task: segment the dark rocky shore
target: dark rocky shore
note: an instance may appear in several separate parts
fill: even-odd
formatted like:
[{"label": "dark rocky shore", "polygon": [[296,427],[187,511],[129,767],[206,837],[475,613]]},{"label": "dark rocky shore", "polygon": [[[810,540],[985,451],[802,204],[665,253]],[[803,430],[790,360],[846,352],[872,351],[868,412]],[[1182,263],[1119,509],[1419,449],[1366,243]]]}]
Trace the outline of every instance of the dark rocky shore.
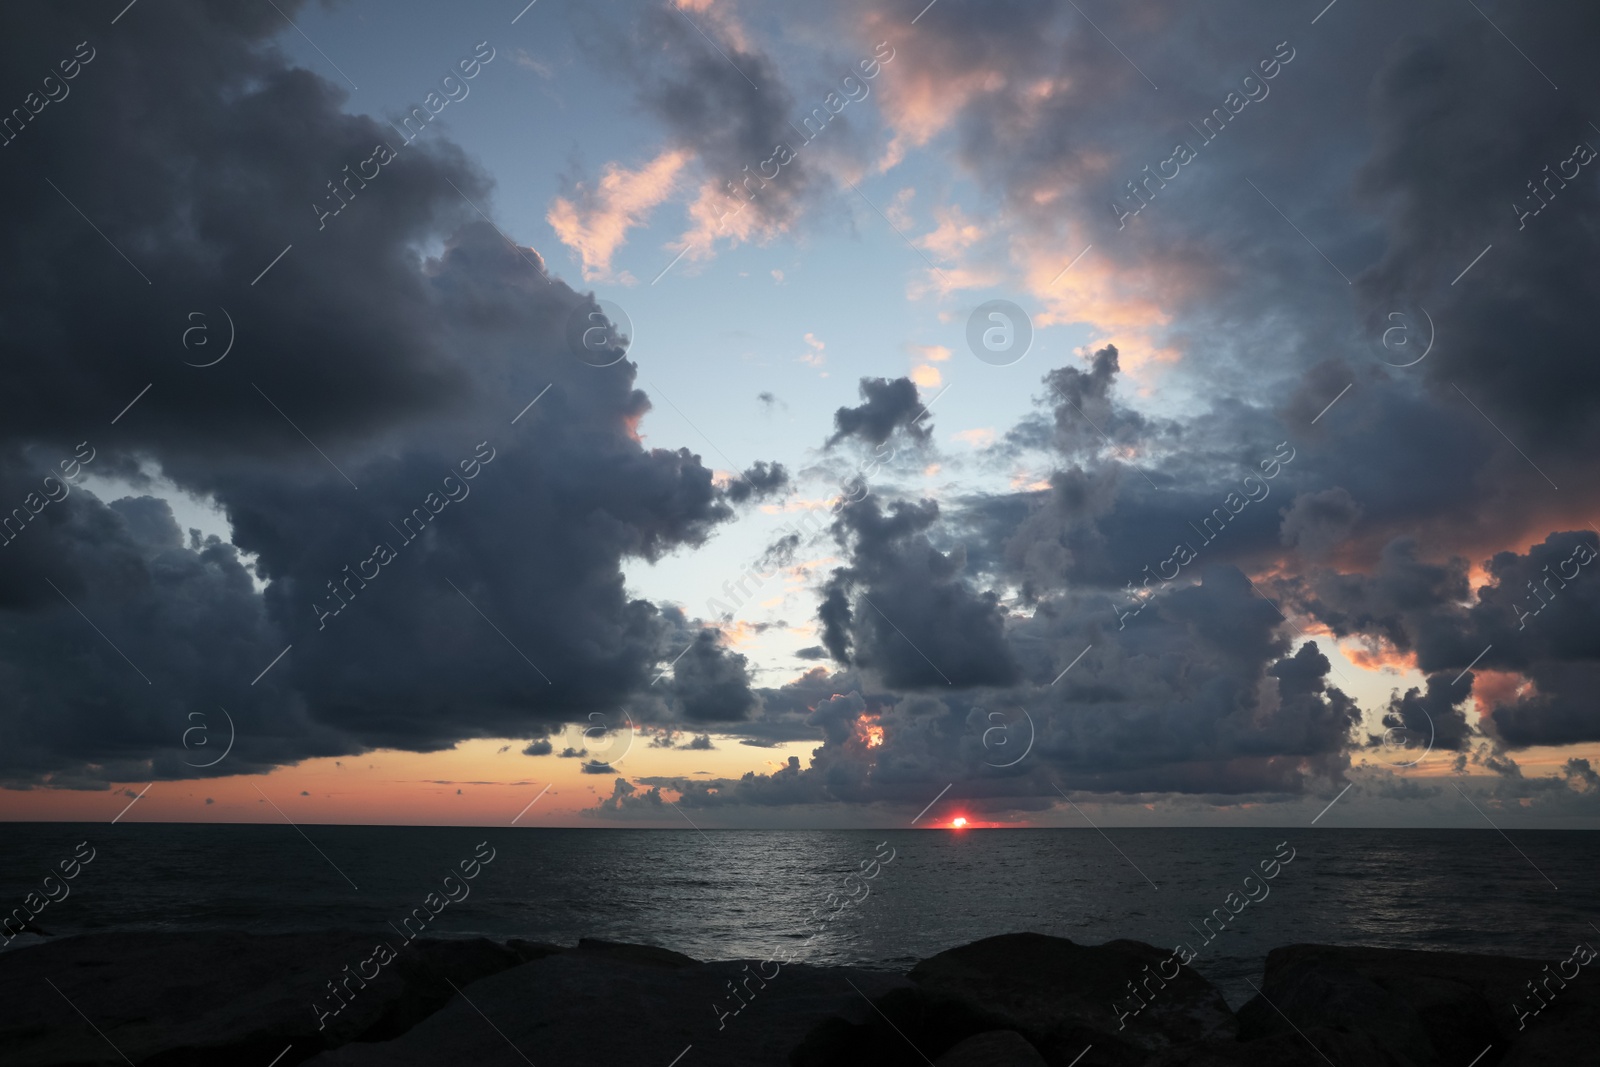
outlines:
[{"label": "dark rocky shore", "polygon": [[0,954],[0,1061],[12,1067],[106,1064],[361,1067],[656,1064],[820,1067],[936,1065],[940,1067],[1094,1067],[1098,1065],[1496,1067],[1600,1062],[1600,983],[1591,967],[1509,957],[1296,945],[1271,952],[1256,996],[1235,1014],[1209,982],[1156,947],[1124,940],[1091,947],[1030,932],[990,938],[924,959],[907,974],[759,961],[700,962],[663,948],[585,940],[577,946],[419,939],[375,963],[372,937],[349,934],[125,934],[77,936]]}]

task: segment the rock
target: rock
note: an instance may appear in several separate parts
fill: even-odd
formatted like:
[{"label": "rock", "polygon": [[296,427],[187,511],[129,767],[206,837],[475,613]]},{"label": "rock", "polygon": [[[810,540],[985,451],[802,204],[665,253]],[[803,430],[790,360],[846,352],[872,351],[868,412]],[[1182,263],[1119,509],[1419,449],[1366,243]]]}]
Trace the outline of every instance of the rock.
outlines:
[{"label": "rock", "polygon": [[[1175,1046],[1235,1037],[1237,1024],[1222,995],[1189,967],[1179,967],[1176,976],[1162,983],[1157,972],[1172,953],[1137,941],[1119,940],[1096,946],[1080,946],[1067,939],[1032,933],[996,936],[944,952],[914,966],[909,976],[919,989],[935,999],[957,1002],[997,1026],[1018,1031],[1040,1049],[1076,1052],[1099,1038],[1153,1052]],[[1123,1019],[1114,1005],[1130,1003],[1129,983],[1152,978],[1146,998],[1148,1007]]]},{"label": "rock", "polygon": [[1491,1045],[1503,1048],[1516,1040],[1515,1015],[1509,1008],[1528,979],[1538,974],[1543,963],[1510,957],[1311,945],[1295,945],[1273,950],[1268,957],[1260,995],[1239,1010],[1241,1039],[1293,1034],[1295,1025],[1308,1034],[1318,1030],[1370,1037],[1400,1067],[1419,1067],[1430,1064],[1466,1064]]},{"label": "rock", "polygon": [[578,951],[602,955],[624,962],[673,968],[695,965],[700,962],[686,955],[656,946],[615,942],[598,939],[583,938],[579,940]]},{"label": "rock", "polygon": [[[524,1057],[541,1067],[590,1067],[594,1064],[668,1064],[692,1045],[681,1067],[744,1067],[785,1064],[792,1048],[824,1019],[839,1015],[846,1026],[873,1011],[865,999],[907,984],[901,976],[864,970],[785,965],[776,973],[753,962],[678,963],[629,945],[625,951],[587,948],[551,955],[464,986],[452,1002],[395,1039],[381,1043],[351,1043],[310,1060],[317,1067],[436,1067],[443,1064],[523,1065]],[[735,1014],[730,984],[737,986],[749,1002]],[[759,974],[774,975],[763,984]]]},{"label": "rock", "polygon": [[[1536,1014],[1529,1013],[1523,1020],[1523,1028],[1514,1032],[1514,1042],[1498,1067],[1534,1067],[1545,1064],[1571,1064],[1595,1061],[1600,1043],[1600,972],[1600,961],[1594,961],[1583,968],[1563,987],[1552,980],[1548,988],[1548,1005]],[[1532,1006],[1533,997],[1524,984],[1519,990],[1518,1007],[1526,1013]],[[1551,969],[1559,975],[1561,969],[1558,962]],[[1484,1059],[1486,1064],[1494,1058],[1492,1054]]]},{"label": "rock", "polygon": [[546,956],[568,951],[565,947],[545,942],[536,942],[519,939],[511,939],[506,942],[506,946],[516,953],[521,962],[529,962]]},{"label": "rock", "polygon": [[[1394,1067],[1398,1060],[1368,1035],[1338,1033],[1330,1030],[1314,1029],[1303,1034],[1291,1033],[1260,1038],[1246,1042],[1210,1042],[1168,1050],[1141,1062],[1142,1067],[1326,1067],[1330,1060],[1341,1067],[1356,1065],[1360,1067]],[[1088,1060],[1080,1067],[1091,1067]],[[1464,1067],[1458,1063],[1449,1067]]]},{"label": "rock", "polygon": [[1496,1060],[1490,1056],[1477,1066],[1496,1065],[1500,1067],[1544,1067],[1551,1064],[1565,1065],[1594,1062],[1600,1042],[1600,1029],[1592,1025],[1582,1028],[1537,1027],[1530,1025],[1529,1031],[1516,1042],[1502,1059]]},{"label": "rock", "polygon": [[938,1059],[934,1067],[1047,1067],[1046,1062],[1034,1047],[1015,1031],[999,1030],[985,1032],[964,1040]]},{"label": "rock", "polygon": [[[0,1047],[6,1067],[77,1067],[133,1063],[143,1067],[197,1067],[217,1063],[378,1067],[514,1064],[672,1063],[693,1046],[681,1067],[928,1067],[1326,1067],[1520,1067],[1593,1062],[1600,1039],[1600,963],[1590,963],[1564,984],[1550,975],[1555,962],[1479,955],[1297,945],[1270,954],[1258,996],[1233,1019],[1217,992],[1187,968],[1156,986],[1163,951],[1129,940],[1088,947],[1036,934],[1006,935],[955,948],[917,964],[908,978],[877,971],[761,962],[702,962],[661,947],[590,940],[571,948],[529,941],[401,940],[387,934],[122,933],[63,938],[0,953]],[[354,976],[380,941],[401,946],[364,984]],[[1126,1013],[1129,980],[1152,981],[1139,1014]],[[1529,981],[1540,981],[1545,1000],[1533,1001]]]},{"label": "rock", "polygon": [[996,1029],[995,1024],[962,1004],[933,998],[920,989],[903,986],[876,998],[865,1017],[853,1024],[844,1019],[827,1019],[809,1034],[789,1058],[790,1067],[922,1067],[972,1036]]},{"label": "rock", "polygon": [[321,1029],[312,1003],[329,997],[326,984],[367,958],[382,936],[332,933],[269,935],[234,933],[117,933],[71,937],[0,955],[0,1002],[8,1007],[0,1022],[0,1044],[7,1067],[136,1063],[167,1066],[216,1062],[267,1063],[290,1046],[279,1067],[299,1063],[313,1052],[350,1039],[393,1037],[455,996],[449,981],[461,986],[520,963],[515,952],[487,940],[445,941],[419,939],[403,949]]},{"label": "rock", "polygon": [[[1099,946],[1081,946],[1065,939],[1029,933],[997,936],[944,952],[916,965],[909,974],[916,988],[895,991],[877,1001],[878,1014],[855,1028],[832,1022],[810,1035],[791,1059],[792,1067],[837,1067],[921,1062],[945,1054],[969,1038],[987,1031],[1012,1030],[1024,1037],[1051,1066],[1071,1064],[1089,1045],[1095,1049],[1082,1066],[1144,1064],[1152,1052],[1206,1041],[1233,1040],[1237,1024],[1219,992],[1193,971],[1182,967],[1164,985],[1152,978],[1149,1006],[1137,1015],[1120,1020],[1113,1003],[1128,999],[1127,983],[1154,974],[1171,954],[1135,941],[1115,941]],[[918,1055],[906,1059],[908,1043]]]}]

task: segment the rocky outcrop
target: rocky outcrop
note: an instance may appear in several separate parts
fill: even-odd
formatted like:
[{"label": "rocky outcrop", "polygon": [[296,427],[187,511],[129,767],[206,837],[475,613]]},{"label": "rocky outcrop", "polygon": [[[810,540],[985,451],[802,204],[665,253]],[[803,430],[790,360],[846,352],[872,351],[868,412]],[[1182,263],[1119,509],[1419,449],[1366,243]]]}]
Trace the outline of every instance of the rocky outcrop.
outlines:
[{"label": "rocky outcrop", "polygon": [[1046,1062],[1026,1039],[1015,1031],[999,1030],[985,1032],[966,1039],[939,1058],[935,1067],[1047,1067]]},{"label": "rocky outcrop", "polygon": [[1527,1010],[1539,1006],[1527,983],[1548,979],[1550,962],[1510,957],[1297,944],[1270,952],[1260,993],[1239,1010],[1242,1039],[1300,1034],[1332,1057],[1332,1049],[1364,1042],[1366,1061],[1405,1067],[1468,1063],[1487,1050],[1478,1066],[1580,1062],[1600,1044],[1600,976],[1574,965],[1572,981],[1550,980],[1546,989],[1548,1005],[1535,1015]]},{"label": "rocky outcrop", "polygon": [[[1069,1064],[1092,1045],[1098,1063],[1144,1063],[1151,1053],[1213,1041],[1233,1041],[1237,1024],[1220,992],[1188,967],[1174,967],[1164,979],[1157,969],[1171,954],[1141,942],[1121,940],[1091,947],[1035,932],[996,936],[944,952],[914,966],[909,975],[914,987],[894,992],[877,1002],[878,1015],[853,1028],[832,1023],[809,1036],[791,1061],[796,1067],[923,1062],[951,1053],[969,1039],[989,1031],[1012,1030],[1047,1064]],[[1119,1001],[1134,1006],[1129,987],[1143,991],[1146,1005],[1136,1016],[1118,1011]]]},{"label": "rocky outcrop", "polygon": [[0,1047],[6,1067],[49,1067],[57,1064],[174,1067],[217,1062],[266,1063],[289,1047],[279,1067],[300,1062],[322,1049],[354,1040],[385,1040],[406,1031],[416,1019],[440,1009],[462,987],[523,962],[517,951],[486,940],[415,940],[362,988],[354,982],[347,1006],[336,1015],[320,1017],[312,1005],[333,1003],[326,984],[371,955],[377,937],[350,934],[120,933],[66,938],[0,955]]},{"label": "rocky outcrop", "polygon": [[[858,1024],[832,1019],[812,1032],[790,1058],[793,1067],[912,1067],[974,1052],[995,1061],[1085,1067],[1322,1067],[1328,1063],[1378,1067],[1526,1067],[1541,1064],[1593,1061],[1600,1042],[1600,978],[1579,968],[1576,955],[1559,970],[1577,976],[1559,983],[1543,961],[1480,955],[1302,945],[1277,949],[1268,958],[1259,994],[1233,1016],[1214,987],[1185,967],[1160,987],[1146,988],[1150,966],[1167,955],[1149,945],[1123,940],[1092,947],[1034,933],[994,937],[939,954],[911,969],[912,986],[877,999],[875,1015]],[[1137,981],[1144,1008],[1127,1016],[1129,979]],[[1546,997],[1538,1001],[1528,988],[1536,981]],[[1010,1030],[1005,1046],[992,1034]]]},{"label": "rocky outcrop", "polygon": [[348,965],[373,961],[373,936],[335,933],[283,935],[145,933],[79,936],[0,953],[0,1059],[9,1067],[121,1064],[167,1067],[220,1063],[376,1067],[672,1063],[681,1055],[681,1067],[992,1067],[1397,1067],[1510,1067],[1591,1062],[1600,1039],[1600,981],[1575,957],[1559,965],[1509,957],[1296,945],[1270,954],[1258,995],[1234,1015],[1206,979],[1184,967],[1150,979],[1168,953],[1132,940],[1089,946],[1038,934],[1008,934],[949,950],[916,965],[908,974],[751,961],[703,962],[661,947],[585,939],[573,948],[535,942],[417,940],[406,945],[363,984],[349,980]]},{"label": "rocky outcrop", "polygon": [[[786,1064],[790,1050],[823,1020],[836,1016],[851,1023],[871,1013],[868,997],[881,996],[906,980],[881,972],[789,964],[763,985],[750,977],[756,965],[742,962],[674,963],[648,946],[609,946],[597,952],[588,944],[579,949],[541,959],[477,982],[445,1008],[423,1020],[401,1038],[379,1044],[352,1043],[311,1060],[315,1067],[438,1067],[445,1064],[520,1065],[525,1059],[542,1067],[588,1067],[595,1064],[666,1064],[692,1046],[681,1067],[744,1067]],[[749,1002],[736,1016],[726,1012],[735,1002],[729,988],[748,990]]]}]

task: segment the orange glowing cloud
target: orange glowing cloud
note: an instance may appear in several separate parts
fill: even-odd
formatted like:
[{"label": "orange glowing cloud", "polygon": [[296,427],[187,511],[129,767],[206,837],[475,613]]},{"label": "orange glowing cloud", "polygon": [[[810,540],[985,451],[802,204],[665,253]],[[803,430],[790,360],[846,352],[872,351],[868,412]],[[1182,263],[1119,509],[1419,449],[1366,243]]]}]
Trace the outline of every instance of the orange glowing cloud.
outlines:
[{"label": "orange glowing cloud", "polygon": [[676,7],[685,12],[693,12],[696,16],[697,29],[709,25],[716,36],[731,44],[734,50],[749,53],[752,49],[748,35],[733,13],[732,5],[722,0],[674,0]]},{"label": "orange glowing cloud", "polygon": [[955,259],[986,236],[982,228],[966,219],[959,206],[937,208],[934,213],[939,225],[934,230],[917,239],[914,243],[932,253],[936,259]]},{"label": "orange glowing cloud", "polygon": [[556,197],[547,213],[547,220],[560,240],[579,255],[585,280],[605,280],[611,277],[611,259],[618,248],[625,243],[628,230],[641,224],[652,210],[672,193],[679,172],[693,155],[685,150],[666,150],[638,170],[629,170],[614,162],[607,164],[594,189],[580,187],[574,200]]},{"label": "orange glowing cloud", "polygon": [[863,712],[856,720],[857,736],[864,741],[866,748],[873,748],[881,746],[884,742],[884,729],[876,717]]},{"label": "orange glowing cloud", "polygon": [[[880,105],[894,133],[876,168],[884,173],[902,161],[908,151],[923,146],[953,123],[974,98],[1003,90],[1009,81],[1004,73],[990,69],[961,69],[961,63],[923,54],[923,62],[892,65],[895,77],[879,79]],[[898,18],[891,19],[887,14],[875,11],[865,14],[861,39],[873,41],[904,39],[904,29]],[[939,39],[926,37],[921,40],[937,45]]]},{"label": "orange glowing cloud", "polygon": [[1537,689],[1533,680],[1519,673],[1475,668],[1473,672],[1473,700],[1481,717],[1491,716],[1493,710],[1537,695]]},{"label": "orange glowing cloud", "polygon": [[1091,249],[1073,265],[1071,255],[1064,256],[1059,241],[1028,236],[1013,240],[1012,257],[1023,273],[1024,284],[1046,307],[1034,320],[1036,326],[1082,322],[1096,329],[1088,347],[1096,348],[1108,342],[1117,343],[1122,371],[1146,389],[1151,385],[1149,375],[1152,365],[1177,362],[1181,352],[1158,341],[1158,330],[1171,322],[1171,315],[1153,293],[1161,293],[1179,301],[1192,286],[1183,277],[1158,266],[1144,264],[1136,275],[1123,273]]},{"label": "orange glowing cloud", "polygon": [[776,236],[784,227],[765,221],[760,212],[746,210],[746,202],[734,199],[713,180],[706,180],[700,187],[697,197],[688,210],[691,226],[670,247],[682,251],[687,250],[687,258],[692,261],[707,259],[714,255],[716,241],[723,238],[735,245]]},{"label": "orange glowing cloud", "polygon": [[[1341,645],[1340,649],[1351,663],[1364,670],[1403,673],[1416,669],[1416,653],[1403,651],[1381,637],[1364,635],[1352,641],[1350,646]],[[1332,637],[1331,630],[1322,629]]]}]

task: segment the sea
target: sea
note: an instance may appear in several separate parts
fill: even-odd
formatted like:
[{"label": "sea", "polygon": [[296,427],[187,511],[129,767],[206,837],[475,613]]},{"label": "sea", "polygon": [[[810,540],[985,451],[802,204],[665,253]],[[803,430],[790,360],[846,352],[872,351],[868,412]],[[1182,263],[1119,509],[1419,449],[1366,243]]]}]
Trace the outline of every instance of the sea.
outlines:
[{"label": "sea", "polygon": [[[94,857],[33,920],[53,936],[117,930],[368,931],[384,937],[431,893],[455,895],[428,927],[429,936],[574,943],[584,937],[660,945],[700,959],[761,959],[791,949],[802,963],[855,965],[899,971],[942,950],[1001,933],[1033,930],[1090,945],[1127,937],[1169,949],[1184,943],[1197,953],[1191,965],[1220,988],[1235,1009],[1252,996],[1270,949],[1295,942],[1492,953],[1564,960],[1579,941],[1600,942],[1600,832],[1317,828],[1223,828],[887,830],[666,830],[431,827],[0,823],[0,912],[11,912],[86,841]],[[1230,917],[1222,932],[1206,938],[1203,922],[1217,908]],[[24,951],[42,939],[25,933],[0,951]],[[459,864],[492,855],[464,884]]]}]

